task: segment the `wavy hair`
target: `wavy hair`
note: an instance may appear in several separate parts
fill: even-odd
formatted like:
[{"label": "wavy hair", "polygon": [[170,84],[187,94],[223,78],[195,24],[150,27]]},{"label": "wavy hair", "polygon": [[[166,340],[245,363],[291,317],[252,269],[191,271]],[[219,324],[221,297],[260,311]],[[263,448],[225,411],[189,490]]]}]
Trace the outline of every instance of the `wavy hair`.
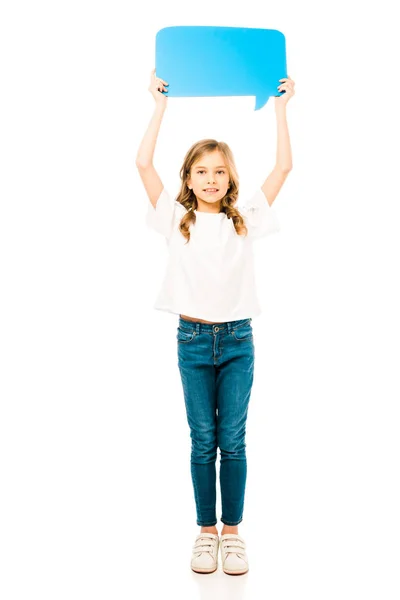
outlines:
[{"label": "wavy hair", "polygon": [[235,206],[238,197],[239,189],[239,179],[232,152],[228,145],[224,142],[213,139],[203,139],[193,144],[186,154],[180,171],[181,185],[181,189],[176,198],[176,200],[184,206],[188,212],[183,217],[179,225],[179,230],[189,243],[190,237],[189,226],[196,223],[196,215],[194,211],[198,208],[198,202],[193,190],[189,189],[187,184],[193,164],[199,160],[204,155],[217,150],[224,156],[229,174],[229,188],[225,197],[221,200],[220,211],[226,213],[227,218],[232,220],[233,224],[238,235],[247,235],[248,231],[243,218],[239,211]]}]

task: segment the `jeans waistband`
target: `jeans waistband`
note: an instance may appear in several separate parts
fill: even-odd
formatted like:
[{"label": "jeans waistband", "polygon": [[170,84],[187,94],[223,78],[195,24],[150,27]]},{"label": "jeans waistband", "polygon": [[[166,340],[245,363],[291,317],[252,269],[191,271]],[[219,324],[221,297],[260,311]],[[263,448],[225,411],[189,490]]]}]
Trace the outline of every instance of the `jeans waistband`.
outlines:
[{"label": "jeans waistband", "polygon": [[237,328],[246,325],[251,325],[252,318],[243,319],[237,320],[218,323],[204,323],[197,321],[189,321],[179,316],[179,325],[182,329],[186,329],[189,331],[195,331],[199,333],[203,331],[206,332],[210,332],[227,331],[228,333]]}]

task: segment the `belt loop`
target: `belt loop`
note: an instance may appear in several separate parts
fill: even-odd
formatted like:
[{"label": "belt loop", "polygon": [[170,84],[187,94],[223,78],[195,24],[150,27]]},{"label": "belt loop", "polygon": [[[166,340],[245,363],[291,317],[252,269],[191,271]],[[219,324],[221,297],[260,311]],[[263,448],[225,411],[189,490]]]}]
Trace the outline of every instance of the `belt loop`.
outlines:
[{"label": "belt loop", "polygon": [[197,336],[200,332],[200,322],[198,322],[194,325],[196,325],[195,329],[196,331]]}]

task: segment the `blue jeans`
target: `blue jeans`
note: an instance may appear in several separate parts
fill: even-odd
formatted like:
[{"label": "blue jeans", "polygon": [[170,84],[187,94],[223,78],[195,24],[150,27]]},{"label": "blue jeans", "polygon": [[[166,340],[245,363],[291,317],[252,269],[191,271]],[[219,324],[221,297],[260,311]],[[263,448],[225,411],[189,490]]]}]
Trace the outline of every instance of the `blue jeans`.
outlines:
[{"label": "blue jeans", "polygon": [[247,471],[245,435],[247,414],[253,380],[254,366],[254,345],[251,318],[212,324],[186,320],[179,316],[177,335],[178,364],[182,381],[187,416],[191,439],[191,471],[197,515],[197,524],[201,526],[212,526],[216,524],[216,468],[217,446],[220,450],[220,483],[222,512],[221,521],[227,525],[236,525],[242,522]]}]

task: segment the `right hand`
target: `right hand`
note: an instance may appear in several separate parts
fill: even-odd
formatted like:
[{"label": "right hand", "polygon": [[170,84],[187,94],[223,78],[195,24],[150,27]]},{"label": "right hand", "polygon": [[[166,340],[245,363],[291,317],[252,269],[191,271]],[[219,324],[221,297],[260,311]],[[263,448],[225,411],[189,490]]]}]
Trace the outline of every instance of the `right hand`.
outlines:
[{"label": "right hand", "polygon": [[156,69],[154,68],[151,73],[151,79],[150,84],[148,89],[153,96],[157,104],[159,104],[165,107],[167,104],[167,96],[160,92],[163,91],[168,91],[165,86],[170,85],[160,78],[156,77],[155,73]]}]

